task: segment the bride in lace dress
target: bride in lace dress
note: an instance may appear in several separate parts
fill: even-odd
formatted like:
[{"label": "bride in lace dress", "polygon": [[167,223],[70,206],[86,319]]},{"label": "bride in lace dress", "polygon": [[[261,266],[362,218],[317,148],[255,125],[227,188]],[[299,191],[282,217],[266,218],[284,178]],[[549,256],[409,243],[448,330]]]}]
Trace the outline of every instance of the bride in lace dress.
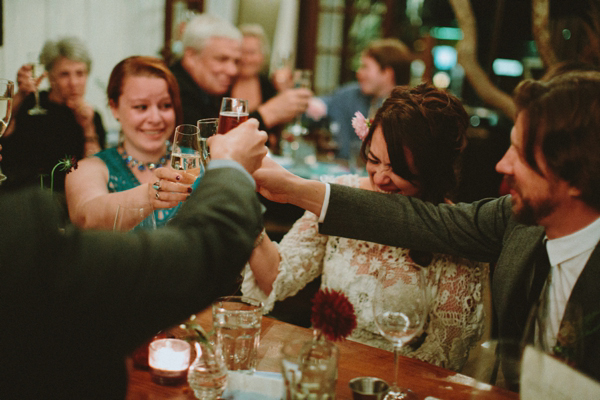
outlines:
[{"label": "bride in lace dress", "polygon": [[[307,211],[278,244],[265,237],[255,249],[244,272],[243,294],[264,301],[266,313],[273,308],[274,302],[294,295],[317,276],[322,275],[321,287],[344,292],[353,304],[357,318],[357,327],[348,339],[388,350],[392,349],[390,342],[380,335],[374,323],[372,300],[379,270],[394,271],[396,282],[401,279],[405,281],[415,272],[411,264],[415,263],[428,267],[433,298],[427,324],[422,335],[409,345],[403,347],[404,354],[446,368],[460,370],[468,357],[469,350],[479,339],[483,330],[484,312],[482,289],[488,273],[488,265],[447,255],[426,253],[351,239],[318,234],[318,217]],[[454,96],[423,83],[415,88],[397,87],[378,111],[370,127],[364,120],[355,121],[357,132],[364,140],[360,155],[365,159],[368,177],[349,175],[333,178],[330,182],[386,193],[399,193],[438,203],[447,200],[457,181],[455,164],[464,145],[468,117],[461,104]],[[360,215],[348,215],[348,218],[360,218]]]}]

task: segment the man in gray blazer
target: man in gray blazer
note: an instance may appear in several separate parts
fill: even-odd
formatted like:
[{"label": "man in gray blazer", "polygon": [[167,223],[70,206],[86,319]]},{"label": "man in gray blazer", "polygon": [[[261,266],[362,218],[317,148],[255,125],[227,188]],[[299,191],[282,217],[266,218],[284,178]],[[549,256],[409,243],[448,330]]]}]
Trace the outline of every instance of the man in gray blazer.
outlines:
[{"label": "man in gray blazer", "polygon": [[[212,160],[200,184],[166,227],[151,232],[121,233],[76,230],[73,226],[59,232],[58,207],[47,192],[29,191],[0,196],[0,322],[0,399],[125,399],[127,384],[125,356],[159,331],[179,323],[210,304],[216,297],[235,293],[237,279],[253,248],[254,243],[262,228],[261,208],[250,173],[255,170],[266,153],[267,133],[258,131],[258,121],[250,120],[225,135],[218,135],[210,139]],[[190,177],[181,173],[180,182]]]},{"label": "man in gray blazer", "polygon": [[[597,246],[600,236],[600,72],[572,72],[557,76],[545,82],[528,80],[521,83],[514,92],[518,112],[516,122],[511,134],[511,146],[495,168],[505,176],[511,195],[496,199],[485,199],[471,204],[435,205],[400,195],[377,193],[298,178],[268,161],[254,175],[261,193],[271,200],[295,204],[320,216],[322,233],[435,252],[446,253],[496,264],[492,271],[492,292],[495,322],[499,337],[519,340],[526,336],[550,353],[566,358],[580,370],[600,381],[600,292],[597,288],[600,277],[600,251]],[[582,341],[569,341],[568,327],[580,326]]]}]

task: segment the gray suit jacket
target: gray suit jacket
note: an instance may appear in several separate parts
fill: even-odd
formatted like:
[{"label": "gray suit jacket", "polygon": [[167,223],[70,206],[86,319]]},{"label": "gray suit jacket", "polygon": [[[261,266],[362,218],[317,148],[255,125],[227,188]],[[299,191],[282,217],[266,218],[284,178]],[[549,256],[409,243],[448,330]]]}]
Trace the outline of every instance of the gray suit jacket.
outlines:
[{"label": "gray suit jacket", "polygon": [[[497,199],[486,199],[470,204],[462,203],[455,205],[425,203],[417,199],[403,196],[380,194],[338,185],[331,185],[331,195],[326,217],[320,228],[320,233],[376,242],[389,245],[450,254],[479,261],[494,263],[495,267],[492,271],[492,298],[499,337],[519,339],[523,336],[532,301],[530,291],[534,268],[533,264],[534,256],[542,244],[544,229],[539,226],[526,226],[515,221],[512,215],[510,196]],[[581,305],[583,316],[595,316],[600,309],[600,292],[597,288],[600,278],[600,246],[597,246],[573,289],[569,302]],[[584,351],[582,363],[576,367],[600,381],[600,329],[584,337]],[[591,326],[600,326],[600,316],[596,316]]]}]

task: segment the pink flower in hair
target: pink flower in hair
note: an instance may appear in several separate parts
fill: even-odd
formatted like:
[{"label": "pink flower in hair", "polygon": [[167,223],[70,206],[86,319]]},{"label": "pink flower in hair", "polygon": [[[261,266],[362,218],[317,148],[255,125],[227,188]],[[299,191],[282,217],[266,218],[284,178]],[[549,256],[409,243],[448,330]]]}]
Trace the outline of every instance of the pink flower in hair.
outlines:
[{"label": "pink flower in hair", "polygon": [[358,137],[363,141],[368,134],[371,123],[370,121],[366,119],[360,111],[357,111],[352,119],[352,125]]}]

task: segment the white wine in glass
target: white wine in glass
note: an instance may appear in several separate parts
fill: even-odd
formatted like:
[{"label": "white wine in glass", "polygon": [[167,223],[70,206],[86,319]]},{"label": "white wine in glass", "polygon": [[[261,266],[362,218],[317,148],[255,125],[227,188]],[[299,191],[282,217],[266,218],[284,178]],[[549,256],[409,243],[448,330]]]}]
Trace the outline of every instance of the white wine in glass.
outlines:
[{"label": "white wine in glass", "polygon": [[[0,79],[0,137],[3,135],[7,128],[12,114],[12,107],[14,91],[14,84],[12,81],[4,79]],[[2,172],[0,168],[0,182],[4,181],[7,178]]]},{"label": "white wine in glass", "polygon": [[[39,63],[35,57],[30,56],[30,63],[32,67],[32,75],[34,82],[43,75],[45,69],[43,64]],[[39,91],[36,85],[36,90],[34,91],[35,101],[35,106],[28,110],[28,115],[44,115],[48,112],[46,109],[40,106],[39,95]]]},{"label": "white wine in glass", "polygon": [[373,299],[373,308],[375,323],[381,335],[391,342],[394,347],[394,360],[395,366],[394,381],[384,400],[409,399],[416,399],[415,393],[408,389],[399,387],[397,383],[398,377],[398,360],[402,346],[409,342],[422,332],[429,310],[430,299],[426,282],[427,276],[423,268],[410,262],[410,279],[403,275],[399,277],[391,271],[383,270],[379,271],[377,287]]}]

